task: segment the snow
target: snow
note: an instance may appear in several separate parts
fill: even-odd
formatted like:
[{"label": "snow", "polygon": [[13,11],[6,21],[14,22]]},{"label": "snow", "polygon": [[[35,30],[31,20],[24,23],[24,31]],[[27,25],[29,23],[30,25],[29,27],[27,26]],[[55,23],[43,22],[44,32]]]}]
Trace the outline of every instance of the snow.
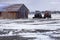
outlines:
[{"label": "snow", "polygon": [[[55,30],[60,29],[60,14],[52,14],[52,18],[50,19],[35,19],[31,18],[35,15],[31,14],[29,14],[29,18],[27,19],[0,19],[0,29],[20,29],[18,31],[23,29],[33,31],[37,29],[38,29],[41,30],[39,29],[44,30]],[[51,38],[47,35],[49,34],[52,35],[53,31],[49,32],[45,32],[41,33],[42,32],[32,33],[27,32],[29,33],[22,32],[24,33],[19,33],[19,35],[21,35],[23,37],[27,37],[27,38],[31,37],[35,37],[37,38],[33,40],[55,40]],[[8,34],[11,35],[13,33],[11,32]],[[55,35],[54,34],[54,36],[55,36]]]}]

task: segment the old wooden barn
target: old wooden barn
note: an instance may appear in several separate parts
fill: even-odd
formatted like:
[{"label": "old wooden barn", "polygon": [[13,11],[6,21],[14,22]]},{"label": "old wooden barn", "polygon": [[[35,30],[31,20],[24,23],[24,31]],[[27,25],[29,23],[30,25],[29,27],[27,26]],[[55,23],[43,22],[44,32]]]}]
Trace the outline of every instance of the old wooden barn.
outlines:
[{"label": "old wooden barn", "polygon": [[11,5],[7,7],[5,7],[3,11],[0,11],[0,17],[4,19],[15,19],[24,18],[28,18],[28,15],[29,11],[27,7],[23,4],[14,4],[12,5]]}]

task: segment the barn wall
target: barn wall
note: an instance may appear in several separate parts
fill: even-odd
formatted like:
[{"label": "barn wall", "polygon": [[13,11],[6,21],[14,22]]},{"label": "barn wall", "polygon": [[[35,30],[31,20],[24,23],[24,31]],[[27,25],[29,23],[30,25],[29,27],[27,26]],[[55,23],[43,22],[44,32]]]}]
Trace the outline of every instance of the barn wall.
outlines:
[{"label": "barn wall", "polygon": [[29,10],[26,6],[24,6],[25,12],[25,17],[28,18]]},{"label": "barn wall", "polygon": [[6,12],[2,12],[2,18],[5,19],[7,17],[7,13]]},{"label": "barn wall", "polygon": [[21,17],[21,12],[18,11],[16,14],[16,19],[22,18]]},{"label": "barn wall", "polygon": [[19,14],[20,18],[28,18],[28,15],[29,11],[25,6],[24,4],[19,10],[19,12],[20,16]]},{"label": "barn wall", "polygon": [[15,19],[16,17],[16,13],[14,12],[2,12],[2,15],[3,19]]},{"label": "barn wall", "polygon": [[22,14],[24,18],[28,18],[28,10],[25,6],[24,4],[21,9],[21,16]]}]

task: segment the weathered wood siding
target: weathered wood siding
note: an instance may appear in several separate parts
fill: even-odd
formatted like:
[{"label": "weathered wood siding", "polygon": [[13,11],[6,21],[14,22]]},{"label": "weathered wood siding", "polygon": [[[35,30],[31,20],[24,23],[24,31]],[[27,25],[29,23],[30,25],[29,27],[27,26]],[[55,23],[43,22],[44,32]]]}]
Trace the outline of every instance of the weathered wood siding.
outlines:
[{"label": "weathered wood siding", "polygon": [[17,18],[28,18],[28,15],[29,11],[24,5],[18,10],[17,14]]},{"label": "weathered wood siding", "polygon": [[2,15],[3,19],[15,19],[16,17],[16,13],[14,12],[2,12]]},{"label": "weathered wood siding", "polygon": [[21,16],[21,12],[17,12],[16,15],[16,19],[17,19],[21,18],[20,14]]}]

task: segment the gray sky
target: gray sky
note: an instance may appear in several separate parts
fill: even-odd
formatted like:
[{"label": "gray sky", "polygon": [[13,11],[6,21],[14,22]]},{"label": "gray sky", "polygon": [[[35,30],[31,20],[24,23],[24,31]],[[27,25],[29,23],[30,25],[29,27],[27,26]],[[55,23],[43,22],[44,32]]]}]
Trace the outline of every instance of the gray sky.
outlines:
[{"label": "gray sky", "polygon": [[52,10],[52,11],[56,10],[60,10],[60,0],[0,0],[0,7],[2,3],[3,4],[5,3],[10,4],[14,4],[19,3],[20,5],[20,3],[24,4],[28,7],[30,11],[41,10],[39,11],[46,10]]}]

